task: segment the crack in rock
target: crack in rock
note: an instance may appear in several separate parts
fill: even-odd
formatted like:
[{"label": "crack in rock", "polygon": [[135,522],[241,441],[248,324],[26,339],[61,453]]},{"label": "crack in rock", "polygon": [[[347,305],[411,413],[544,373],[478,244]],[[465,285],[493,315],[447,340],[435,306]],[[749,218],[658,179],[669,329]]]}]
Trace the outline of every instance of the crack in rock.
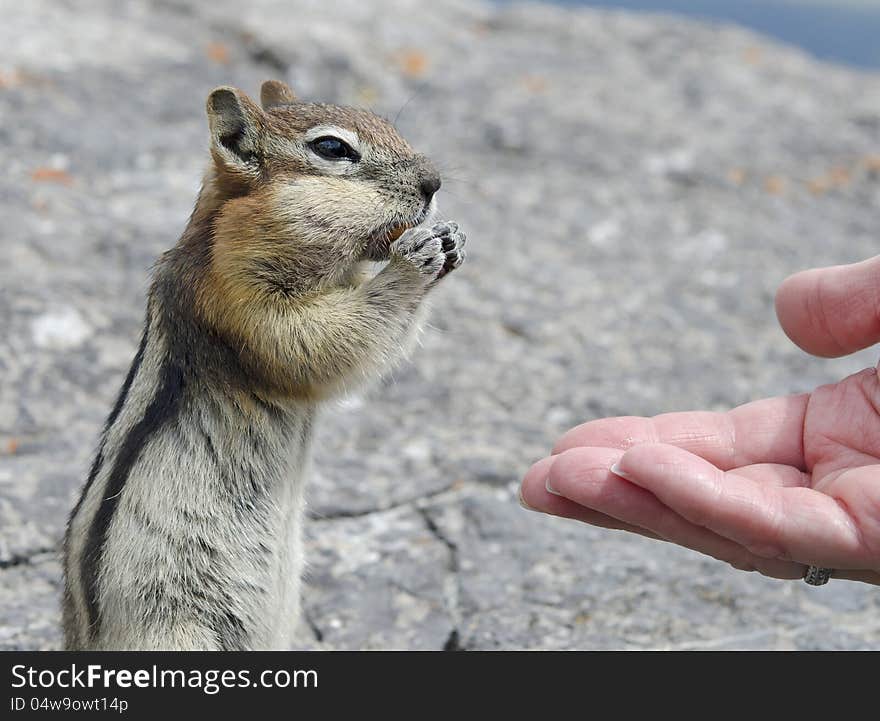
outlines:
[{"label": "crack in rock", "polygon": [[238,31],[236,36],[250,60],[260,65],[266,66],[282,76],[286,75],[289,65],[287,61],[273,48],[267,44],[259,41],[256,36],[248,32],[242,32]]},{"label": "crack in rock", "polygon": [[461,624],[461,611],[459,602],[460,594],[460,583],[459,574],[460,568],[458,547],[440,528],[430,514],[430,510],[426,508],[417,508],[417,512],[421,515],[429,532],[438,540],[445,545],[449,552],[448,575],[444,585],[445,603],[453,624],[449,635],[441,650],[446,651],[459,651],[467,649],[460,642],[459,628]]},{"label": "crack in rock", "polygon": [[307,609],[303,609],[302,616],[317,642],[322,643],[324,639],[324,633]]},{"label": "crack in rock", "polygon": [[[290,64],[280,55],[278,51],[259,39],[252,30],[241,30],[235,23],[218,21],[208,21],[205,26],[210,30],[230,37],[240,44],[247,57],[253,62],[270,68],[275,72],[285,75]],[[159,10],[165,10],[186,17],[197,17],[201,15],[196,8],[185,3],[173,0],[151,0],[151,4]]]},{"label": "crack in rock", "polygon": [[468,649],[460,645],[458,628],[453,628],[448,638],[443,647],[442,651],[464,651]]},{"label": "crack in rock", "polygon": [[[412,508],[420,504],[439,497],[444,494],[459,490],[455,482],[429,493],[388,505],[379,507],[372,507],[365,509],[340,510],[327,513],[310,512],[309,519],[315,522],[322,522],[343,519],[359,518],[374,514],[387,512],[403,508]],[[416,508],[421,514],[423,509]]]},{"label": "crack in rock", "polygon": [[25,565],[31,565],[34,559],[38,556],[48,554],[55,554],[59,553],[59,549],[55,547],[43,547],[31,550],[24,553],[13,554],[10,558],[4,559],[0,559],[0,570],[3,570]]}]

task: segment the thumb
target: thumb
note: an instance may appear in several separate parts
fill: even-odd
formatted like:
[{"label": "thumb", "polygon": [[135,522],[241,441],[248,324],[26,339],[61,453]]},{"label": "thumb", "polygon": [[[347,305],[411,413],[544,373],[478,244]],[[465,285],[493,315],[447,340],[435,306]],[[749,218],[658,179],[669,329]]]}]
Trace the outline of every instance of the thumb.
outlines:
[{"label": "thumb", "polygon": [[836,357],[849,354],[880,341],[880,255],[868,260],[853,264],[804,271],[787,278],[780,287],[776,296],[776,311],[781,326],[790,339],[809,354],[825,357]]}]

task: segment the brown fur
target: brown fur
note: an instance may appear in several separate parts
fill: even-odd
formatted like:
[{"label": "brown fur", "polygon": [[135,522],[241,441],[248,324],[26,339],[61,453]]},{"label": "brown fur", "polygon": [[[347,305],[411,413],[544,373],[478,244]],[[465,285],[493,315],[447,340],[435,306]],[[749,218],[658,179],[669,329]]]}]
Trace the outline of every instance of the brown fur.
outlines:
[{"label": "brown fur", "polygon": [[[370,255],[369,246],[390,229],[416,224],[423,199],[413,190],[422,174],[436,172],[426,159],[416,153],[388,122],[364,110],[296,101],[293,91],[275,80],[263,84],[263,110],[238,90],[220,89],[207,101],[212,130],[212,168],[208,170],[192,222],[206,222],[211,235],[195,234],[182,240],[182,250],[206,265],[194,273],[195,311],[205,324],[239,352],[252,381],[257,380],[266,396],[316,400],[333,390],[338,376],[356,374],[360,348],[370,342],[357,331],[372,332],[386,321],[351,284],[358,275],[358,265]],[[307,160],[298,142],[315,125],[337,126],[354,132],[370,150],[363,176],[327,176]],[[237,112],[245,117],[241,145],[255,160],[245,164],[224,145],[223,136],[233,127]],[[417,274],[412,272],[414,299],[419,295]],[[190,246],[207,242],[210,253]]]}]

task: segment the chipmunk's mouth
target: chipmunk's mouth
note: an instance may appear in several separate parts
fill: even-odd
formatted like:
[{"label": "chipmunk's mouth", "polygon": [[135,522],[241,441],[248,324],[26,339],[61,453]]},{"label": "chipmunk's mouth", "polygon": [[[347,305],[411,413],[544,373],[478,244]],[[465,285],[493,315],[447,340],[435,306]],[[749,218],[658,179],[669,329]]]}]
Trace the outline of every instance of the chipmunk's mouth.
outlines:
[{"label": "chipmunk's mouth", "polygon": [[387,260],[390,256],[390,250],[392,243],[398,239],[404,232],[415,225],[407,222],[384,227],[370,237],[364,250],[364,258],[368,260],[377,261]]},{"label": "chipmunk's mouth", "polygon": [[384,261],[389,259],[392,244],[406,231],[429,221],[433,218],[436,212],[436,199],[432,200],[424,205],[420,212],[408,219],[402,220],[395,220],[384,225],[369,236],[364,250],[363,259],[374,261]]},{"label": "chipmunk's mouth", "polygon": [[384,226],[379,230],[371,235],[365,248],[364,259],[375,261],[389,260],[391,246],[404,232],[421,224],[427,217],[427,213],[421,213],[418,217],[408,222],[395,222]]}]

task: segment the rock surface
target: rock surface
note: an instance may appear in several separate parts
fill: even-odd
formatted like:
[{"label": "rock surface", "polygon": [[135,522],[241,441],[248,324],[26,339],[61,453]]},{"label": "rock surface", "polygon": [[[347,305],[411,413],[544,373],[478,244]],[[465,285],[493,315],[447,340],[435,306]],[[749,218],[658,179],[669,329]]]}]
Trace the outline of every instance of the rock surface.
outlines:
[{"label": "rock surface", "polygon": [[789,344],[775,323],[771,298],[781,278],[803,267],[853,261],[875,253],[880,224],[880,77],[824,64],[741,30],[665,18],[534,5],[492,6],[471,2],[254,0],[239,2],[0,0],[0,136],[5,168],[0,183],[0,496],[0,649],[58,648],[59,537],[88,465],[98,431],[135,350],[151,261],[175,241],[187,220],[207,155],[203,100],[213,86],[232,83],[255,93],[262,79],[283,76],[306,98],[367,105],[390,118],[444,170],[443,212],[461,222],[469,236],[469,262],[436,292],[432,324],[412,362],[365,398],[349,398],[327,413],[319,435],[311,497],[310,560],[301,643],[308,648],[591,649],[614,648],[880,648],[880,597],[874,588],[836,582],[819,589],[747,575],[676,547],[528,513],[516,503],[517,480],[565,428],[598,416],[728,407],[765,395],[806,390],[874,362],[871,353],[835,362],[807,358]]}]

